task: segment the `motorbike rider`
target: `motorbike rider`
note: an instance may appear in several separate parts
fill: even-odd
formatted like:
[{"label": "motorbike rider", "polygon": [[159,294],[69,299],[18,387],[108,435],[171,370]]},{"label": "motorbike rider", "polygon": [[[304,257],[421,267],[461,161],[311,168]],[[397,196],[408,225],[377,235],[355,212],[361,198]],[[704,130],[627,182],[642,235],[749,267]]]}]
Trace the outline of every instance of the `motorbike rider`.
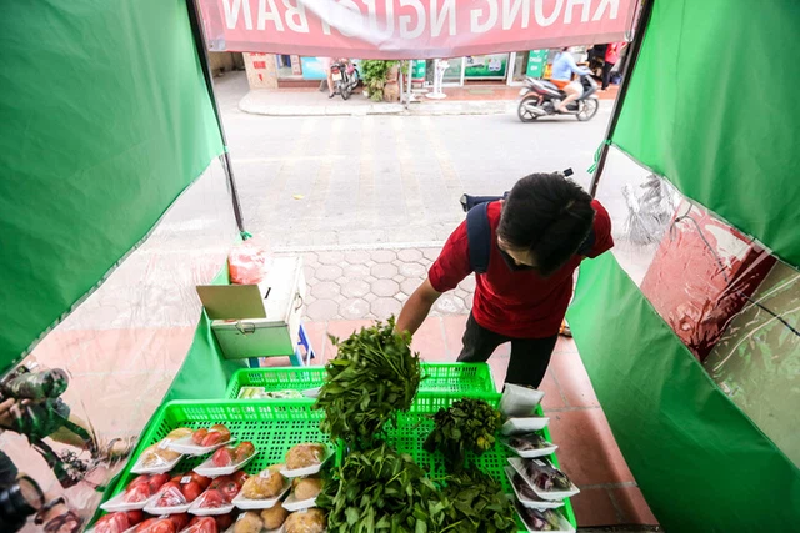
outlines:
[{"label": "motorbike rider", "polygon": [[582,92],[582,88],[580,84],[571,82],[573,73],[579,76],[592,74],[589,69],[577,66],[573,57],[567,47],[563,47],[553,62],[551,74],[551,82],[566,93],[566,97],[556,109],[560,112],[568,112],[567,105],[579,98]]}]

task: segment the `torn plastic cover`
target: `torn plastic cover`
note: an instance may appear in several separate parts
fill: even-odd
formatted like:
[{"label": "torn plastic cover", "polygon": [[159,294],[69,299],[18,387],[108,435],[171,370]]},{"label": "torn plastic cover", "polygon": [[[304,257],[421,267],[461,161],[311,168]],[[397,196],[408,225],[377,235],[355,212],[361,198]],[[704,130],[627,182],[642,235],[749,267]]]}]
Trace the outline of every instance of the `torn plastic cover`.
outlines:
[{"label": "torn plastic cover", "polygon": [[[28,366],[38,363],[33,372],[48,368],[65,370],[68,376],[67,389],[49,404],[56,414],[42,408],[25,418],[28,429],[42,428],[34,433],[24,428],[0,433],[0,448],[9,455],[21,472],[25,472],[56,496],[64,496],[81,517],[91,518],[103,492],[96,489],[108,483],[124,464],[108,455],[109,446],[122,450],[134,443],[168,391],[178,371],[191,359],[190,368],[181,376],[178,395],[196,391],[213,395],[216,377],[224,393],[225,373],[209,363],[226,364],[213,353],[213,346],[196,340],[201,307],[194,285],[210,283],[224,265],[227,254],[239,239],[230,205],[224,173],[218,159],[214,159],[204,174],[182,194],[145,241],[71,315],[46,336],[22,364]],[[56,457],[57,465],[48,467],[47,459]],[[210,334],[204,340],[214,342]],[[59,416],[69,419],[68,425]]]},{"label": "torn plastic cover", "polygon": [[612,254],[649,303],[725,393],[790,458],[800,465],[800,444],[795,437],[800,431],[800,416],[784,406],[800,402],[800,390],[796,385],[800,367],[800,273],[774,256],[761,244],[737,230],[705,208],[689,201],[665,180],[640,167],[615,147],[611,147],[605,171],[598,185],[597,198],[609,211],[615,243]]}]

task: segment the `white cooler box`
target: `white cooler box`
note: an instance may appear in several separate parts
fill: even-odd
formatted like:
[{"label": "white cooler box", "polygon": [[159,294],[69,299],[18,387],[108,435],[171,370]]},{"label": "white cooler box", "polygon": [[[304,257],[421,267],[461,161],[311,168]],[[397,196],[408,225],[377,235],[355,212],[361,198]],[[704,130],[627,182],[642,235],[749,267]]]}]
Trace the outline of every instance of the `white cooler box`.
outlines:
[{"label": "white cooler box", "polygon": [[211,327],[218,341],[224,356],[229,359],[238,359],[258,357],[291,356],[296,352],[306,289],[305,278],[300,257],[275,257],[272,266],[264,280],[257,286],[263,302],[264,312],[263,318],[241,318],[233,320],[212,319]]}]

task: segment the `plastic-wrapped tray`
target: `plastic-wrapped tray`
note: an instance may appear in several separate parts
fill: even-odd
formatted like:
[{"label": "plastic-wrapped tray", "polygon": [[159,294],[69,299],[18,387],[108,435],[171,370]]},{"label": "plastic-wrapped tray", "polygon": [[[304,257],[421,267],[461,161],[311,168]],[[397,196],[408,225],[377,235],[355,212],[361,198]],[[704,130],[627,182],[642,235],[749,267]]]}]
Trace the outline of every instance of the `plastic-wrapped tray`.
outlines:
[{"label": "plastic-wrapped tray", "polygon": [[224,506],[212,508],[204,508],[197,505],[197,501],[195,501],[188,508],[187,512],[199,516],[214,516],[226,514],[231,512],[234,508],[234,504],[229,504]]},{"label": "plastic-wrapped tray", "polygon": [[253,499],[244,497],[241,492],[233,499],[232,503],[238,508],[246,510],[252,510],[272,508],[291,488],[291,483],[287,478],[280,493],[275,497],[267,499]]},{"label": "plastic-wrapped tray", "polygon": [[162,464],[154,466],[143,466],[139,457],[130,471],[135,474],[161,474],[170,472],[179,462],[184,457],[180,454],[177,458],[171,461],[167,461]]},{"label": "plastic-wrapped tray", "polygon": [[305,510],[311,508],[316,507],[316,497],[303,500],[297,500],[293,492],[282,504],[285,509],[290,512],[295,512]]},{"label": "plastic-wrapped tray", "polygon": [[544,396],[544,391],[529,388],[507,383],[504,390],[500,403],[499,410],[506,416],[510,417],[529,416],[533,415]]},{"label": "plastic-wrapped tray", "polygon": [[[545,509],[552,509],[562,507],[564,506],[564,501],[552,500],[545,500],[537,497],[536,500],[528,498],[521,494],[514,482],[514,477],[519,474],[511,467],[509,466],[504,469],[508,479],[515,494],[517,501],[523,506],[528,508]],[[522,482],[528,484],[524,480]]]},{"label": "plastic-wrapped tray", "polygon": [[126,492],[122,492],[100,505],[100,508],[107,512],[125,512],[133,510],[141,510],[147,505],[150,498],[139,502],[125,502],[124,499],[126,495]]},{"label": "plastic-wrapped tray", "polygon": [[516,454],[523,458],[532,458],[548,456],[555,452],[558,446],[552,443],[545,441],[546,446],[530,450],[521,450],[511,445],[509,437],[501,437],[500,441],[508,448]]},{"label": "plastic-wrapped tray", "polygon": [[228,445],[234,441],[230,438],[228,441],[209,446],[200,446],[193,443],[189,437],[166,443],[166,447],[171,450],[188,456],[201,456],[213,452],[218,448]]},{"label": "plastic-wrapped tray", "polygon": [[528,433],[541,430],[547,426],[549,422],[549,417],[514,417],[506,420],[506,421],[501,428],[501,433],[504,435],[513,435],[521,433]]},{"label": "plastic-wrapped tray", "polygon": [[[538,511],[546,514],[552,513],[557,519],[561,529],[553,530],[549,530],[548,533],[575,533],[575,529],[565,517],[558,511],[551,509],[538,510]],[[533,509],[528,509],[524,507],[518,502],[517,502],[516,506],[520,519],[528,532],[533,533],[538,533],[542,529],[535,529],[531,528],[525,518],[526,512],[537,511]]]},{"label": "plastic-wrapped tray", "polygon": [[214,478],[232,474],[243,467],[257,456],[258,452],[257,451],[244,460],[232,465],[224,467],[216,467],[212,465],[212,460],[211,457],[193,469],[194,471],[204,477]]},{"label": "plastic-wrapped tray", "polygon": [[[550,500],[560,500],[571,497],[579,493],[580,489],[575,484],[571,482],[571,487],[567,490],[545,491],[538,488],[535,484],[528,482],[528,483],[539,498]],[[524,480],[528,481],[524,465],[525,461],[541,461],[538,459],[525,459],[518,457],[512,457],[507,459],[508,461],[515,471],[521,475]]]},{"label": "plastic-wrapped tray", "polygon": [[190,503],[183,504],[183,505],[167,507],[155,507],[155,498],[151,498],[143,510],[146,513],[158,516],[184,513],[188,511],[191,505]]}]

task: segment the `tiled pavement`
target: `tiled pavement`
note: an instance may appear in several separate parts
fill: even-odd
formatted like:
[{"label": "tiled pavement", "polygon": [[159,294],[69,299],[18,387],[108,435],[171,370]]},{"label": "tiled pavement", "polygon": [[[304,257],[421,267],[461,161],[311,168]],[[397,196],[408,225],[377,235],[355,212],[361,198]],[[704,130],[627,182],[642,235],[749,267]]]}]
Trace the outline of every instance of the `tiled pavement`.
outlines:
[{"label": "tiled pavement", "polygon": [[[543,407],[549,418],[553,440],[559,445],[558,456],[564,470],[581,489],[581,493],[572,499],[579,526],[656,525],[657,521],[650,511],[616,444],[577,351],[574,341],[561,338],[558,342],[549,368],[542,385],[544,392]],[[460,349],[466,314],[428,317],[414,337],[411,347],[427,361],[454,361]],[[371,324],[372,320],[322,320],[306,322],[305,326],[317,355],[314,365],[321,365],[336,353],[326,335],[346,336],[363,326]],[[497,387],[501,386],[504,381],[509,354],[509,345],[502,345],[489,361]],[[281,359],[271,359],[270,364],[287,364]]]}]

